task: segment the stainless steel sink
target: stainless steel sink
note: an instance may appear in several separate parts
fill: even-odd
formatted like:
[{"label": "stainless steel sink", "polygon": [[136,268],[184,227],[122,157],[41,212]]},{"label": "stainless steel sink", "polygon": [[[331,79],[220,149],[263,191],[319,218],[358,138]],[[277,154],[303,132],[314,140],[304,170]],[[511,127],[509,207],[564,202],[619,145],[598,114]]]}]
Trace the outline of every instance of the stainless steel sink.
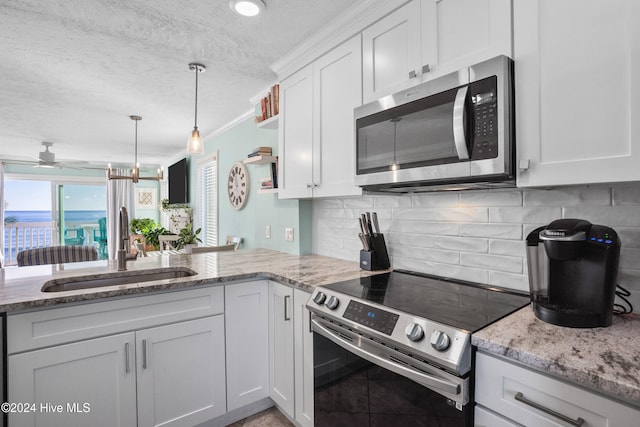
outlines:
[{"label": "stainless steel sink", "polygon": [[167,268],[163,268],[143,270],[133,270],[87,276],[81,276],[56,279],[45,282],[41,290],[44,292],[55,292],[111,286],[133,284],[152,281],[189,277],[198,274],[195,271],[185,267],[171,267]]}]

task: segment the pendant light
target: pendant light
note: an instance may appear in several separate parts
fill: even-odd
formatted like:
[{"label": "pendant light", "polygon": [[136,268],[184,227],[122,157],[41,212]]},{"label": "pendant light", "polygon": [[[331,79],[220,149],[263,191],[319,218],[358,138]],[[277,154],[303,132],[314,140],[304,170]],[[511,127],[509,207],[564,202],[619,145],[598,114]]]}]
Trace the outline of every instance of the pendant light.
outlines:
[{"label": "pendant light", "polygon": [[163,172],[162,168],[157,168],[157,175],[153,177],[141,177],[139,164],[137,158],[137,146],[138,122],[143,119],[141,116],[131,115],[130,119],[135,121],[135,132],[134,155],[134,165],[131,176],[123,175],[114,175],[112,169],[111,164],[108,165],[107,172],[107,176],[109,180],[118,179],[129,179],[136,183],[140,180],[152,180],[159,181],[163,179]]},{"label": "pendant light", "polygon": [[198,94],[198,74],[205,71],[206,67],[204,65],[197,63],[189,63],[189,69],[195,72],[196,77],[195,82],[195,113],[194,128],[188,140],[187,145],[187,154],[203,154],[204,150],[203,142],[197,127],[197,110],[198,102],[197,104]]}]

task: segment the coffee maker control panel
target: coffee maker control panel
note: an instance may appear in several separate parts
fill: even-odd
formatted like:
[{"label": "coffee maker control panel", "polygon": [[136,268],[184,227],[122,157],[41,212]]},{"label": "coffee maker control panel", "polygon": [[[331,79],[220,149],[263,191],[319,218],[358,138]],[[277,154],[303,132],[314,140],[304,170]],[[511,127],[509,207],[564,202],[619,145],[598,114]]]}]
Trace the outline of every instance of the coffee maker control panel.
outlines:
[{"label": "coffee maker control panel", "polygon": [[587,241],[594,244],[600,244],[606,246],[616,245],[620,243],[619,242],[617,234],[614,230],[608,227],[604,226],[596,225],[592,225],[592,226],[588,233],[587,237]]}]

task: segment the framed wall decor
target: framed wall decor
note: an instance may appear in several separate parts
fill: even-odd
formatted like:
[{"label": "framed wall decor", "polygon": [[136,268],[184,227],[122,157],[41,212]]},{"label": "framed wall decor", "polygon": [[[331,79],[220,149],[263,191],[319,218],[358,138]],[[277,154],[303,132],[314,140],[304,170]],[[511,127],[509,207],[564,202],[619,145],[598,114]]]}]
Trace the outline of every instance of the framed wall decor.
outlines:
[{"label": "framed wall decor", "polygon": [[157,205],[156,196],[156,189],[152,188],[136,188],[135,207],[138,209],[155,209]]}]

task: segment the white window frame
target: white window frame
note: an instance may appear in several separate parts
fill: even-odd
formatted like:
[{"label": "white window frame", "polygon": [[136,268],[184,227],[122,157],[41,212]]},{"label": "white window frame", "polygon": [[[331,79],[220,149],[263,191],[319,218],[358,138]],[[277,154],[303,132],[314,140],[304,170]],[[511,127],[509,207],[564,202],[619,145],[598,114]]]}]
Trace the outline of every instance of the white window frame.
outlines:
[{"label": "white window frame", "polygon": [[[218,225],[219,203],[218,205],[219,194],[218,175],[219,170],[218,163],[218,153],[217,151],[199,160],[196,165],[196,174],[197,188],[195,206],[197,207],[195,217],[197,227],[203,228],[200,236],[203,245],[212,246],[218,245]],[[211,177],[213,181],[205,184],[203,180],[204,169],[212,166],[214,170]],[[211,232],[207,226],[215,228]]]}]

